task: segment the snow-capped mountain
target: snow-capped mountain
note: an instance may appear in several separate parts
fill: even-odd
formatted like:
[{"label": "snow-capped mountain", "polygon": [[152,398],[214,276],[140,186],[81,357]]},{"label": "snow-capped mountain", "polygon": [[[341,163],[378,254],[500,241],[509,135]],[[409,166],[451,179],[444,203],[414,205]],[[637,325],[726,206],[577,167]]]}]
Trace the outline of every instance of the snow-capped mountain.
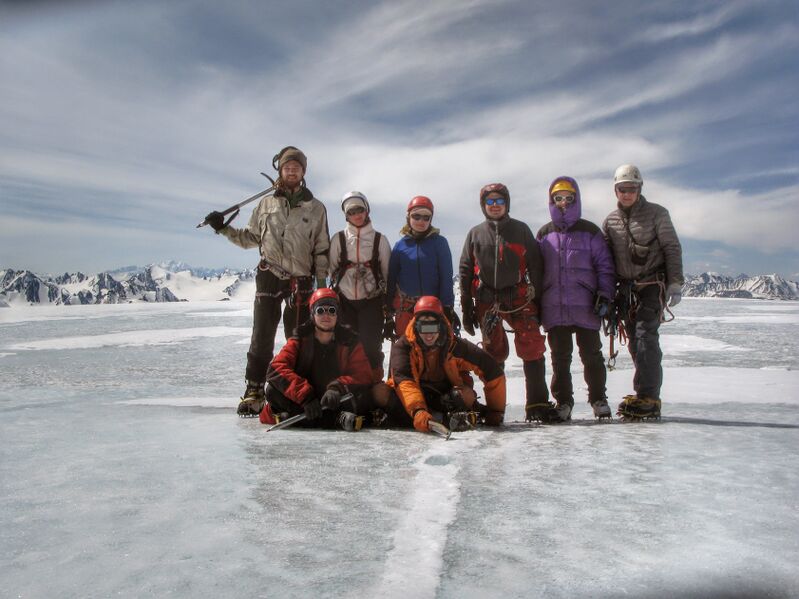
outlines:
[{"label": "snow-capped mountain", "polygon": [[[0,270],[0,307],[24,304],[59,304],[66,305],[112,303],[146,302],[207,301],[238,299],[251,299],[254,294],[254,269],[243,270],[196,268],[182,263],[167,262],[143,267],[130,266],[93,275],[78,272],[59,275],[43,275],[24,270]],[[776,275],[740,276],[733,277],[711,273],[688,275],[683,290],[683,296],[799,300],[799,284]]]},{"label": "snow-capped mountain", "polygon": [[799,284],[794,281],[787,280],[776,274],[751,276],[743,274],[733,277],[712,273],[704,273],[700,275],[687,275],[685,284],[683,288],[683,295],[687,297],[722,297],[733,298],[799,300]]},{"label": "snow-capped mountain", "polygon": [[223,300],[241,297],[250,299],[254,292],[254,270],[200,269],[169,270],[186,266],[181,264],[169,263],[162,265],[151,265],[143,268],[127,267],[110,272],[88,275],[80,272],[63,274],[58,276],[42,275],[25,270],[0,270],[0,307],[22,304],[46,304],[63,305],[144,302],[164,302],[214,300]]}]

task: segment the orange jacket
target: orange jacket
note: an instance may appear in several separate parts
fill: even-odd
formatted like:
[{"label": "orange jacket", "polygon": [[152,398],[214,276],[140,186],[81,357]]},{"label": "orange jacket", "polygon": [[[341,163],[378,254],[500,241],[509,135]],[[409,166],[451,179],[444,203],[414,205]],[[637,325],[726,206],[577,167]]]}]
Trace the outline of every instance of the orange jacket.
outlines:
[{"label": "orange jacket", "polygon": [[[503,371],[499,365],[488,353],[469,341],[455,337],[448,322],[444,319],[447,324],[447,343],[442,347],[427,351],[441,351],[440,362],[449,382],[453,387],[464,385],[474,387],[470,371],[477,375],[483,383],[487,408],[494,416],[492,420],[501,421],[506,405],[506,381]],[[404,335],[392,346],[389,364],[389,378],[387,382],[396,392],[410,417],[420,409],[428,409],[420,384],[427,380],[425,352],[416,338],[414,327],[415,317],[407,327]]]}]

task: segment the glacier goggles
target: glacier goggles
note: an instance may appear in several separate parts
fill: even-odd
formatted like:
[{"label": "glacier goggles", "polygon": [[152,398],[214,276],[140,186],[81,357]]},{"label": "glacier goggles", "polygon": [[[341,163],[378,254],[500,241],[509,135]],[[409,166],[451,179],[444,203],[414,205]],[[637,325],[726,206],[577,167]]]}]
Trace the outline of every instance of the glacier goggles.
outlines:
[{"label": "glacier goggles", "polygon": [[414,326],[417,334],[432,334],[441,333],[442,329],[442,324],[439,318],[429,314],[426,314],[424,319],[416,319]]},{"label": "glacier goggles", "polygon": [[617,188],[616,186],[616,191],[621,194],[633,194],[639,191],[640,188],[637,186],[632,186],[626,187],[618,186]]},{"label": "glacier goggles", "polygon": [[346,216],[352,216],[361,214],[365,212],[365,208],[361,206],[357,206],[350,209],[346,212]]},{"label": "glacier goggles", "polygon": [[313,312],[317,315],[323,315],[328,314],[334,317],[337,313],[337,307],[332,305],[318,305],[313,308]]},{"label": "glacier goggles", "polygon": [[567,193],[564,194],[558,193],[552,196],[553,203],[563,202],[567,204],[573,204],[576,198],[575,194]]},{"label": "glacier goggles", "polygon": [[484,203],[488,206],[498,205],[499,206],[504,206],[506,202],[507,201],[503,198],[487,198]]},{"label": "glacier goggles", "polygon": [[411,219],[417,221],[423,221],[427,222],[431,220],[432,216],[432,215],[427,214],[415,213],[410,215]]}]

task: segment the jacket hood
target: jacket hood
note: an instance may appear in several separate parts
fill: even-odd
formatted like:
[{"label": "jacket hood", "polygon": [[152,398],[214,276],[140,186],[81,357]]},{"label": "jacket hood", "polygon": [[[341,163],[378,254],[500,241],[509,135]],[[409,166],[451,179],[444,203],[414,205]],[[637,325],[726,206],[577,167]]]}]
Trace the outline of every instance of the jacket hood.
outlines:
[{"label": "jacket hood", "polygon": [[[560,176],[553,180],[549,187],[547,198],[548,205],[553,224],[559,230],[566,230],[575,224],[581,217],[581,196],[579,187],[577,183],[573,178],[566,176]],[[566,206],[565,210],[561,211],[553,202],[551,196],[551,192],[556,183],[560,181],[567,181],[573,186],[576,192],[575,202]]]},{"label": "jacket hood", "polygon": [[[416,316],[414,316],[409,323],[405,331],[405,335],[411,345],[422,349],[422,343],[417,339],[414,326],[416,321]],[[451,324],[447,318],[443,315],[439,317],[444,322],[447,329],[447,334],[448,342],[443,346],[449,351],[455,341],[455,337],[452,328]]]},{"label": "jacket hood", "polygon": [[400,229],[400,235],[405,236],[412,237],[419,240],[435,235],[440,233],[440,229],[436,228],[431,225],[425,233],[425,234],[418,237],[408,223]]},{"label": "jacket hood", "polygon": [[504,215],[502,218],[508,217],[510,209],[510,194],[508,189],[504,184],[497,183],[484,186],[481,190],[480,195],[480,208],[487,220],[503,220],[501,219],[494,219],[490,218],[486,210],[486,206],[485,201],[487,196],[491,193],[497,193],[504,197],[506,210]]}]

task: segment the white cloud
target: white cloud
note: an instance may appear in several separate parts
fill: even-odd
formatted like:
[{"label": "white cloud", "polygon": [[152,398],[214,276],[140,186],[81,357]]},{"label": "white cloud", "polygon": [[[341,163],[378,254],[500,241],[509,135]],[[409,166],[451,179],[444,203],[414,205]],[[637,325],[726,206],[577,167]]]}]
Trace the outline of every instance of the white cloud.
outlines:
[{"label": "white cloud", "polygon": [[676,186],[656,180],[645,184],[647,198],[651,189],[651,200],[667,206],[680,235],[694,239],[720,242],[733,247],[746,247],[769,253],[795,249],[796,228],[799,223],[799,186],[792,186],[757,194],[745,194],[736,190],[715,192]]},{"label": "white cloud", "polygon": [[706,13],[697,14],[691,18],[669,23],[653,25],[645,28],[636,39],[642,42],[650,42],[655,43],[682,37],[696,36],[708,33],[718,29],[731,20],[742,13],[747,7],[746,3],[728,1],[716,9]]},{"label": "white cloud", "polygon": [[[264,60],[262,70],[233,69],[199,58],[159,55],[162,41],[174,35],[178,55],[185,9],[142,5],[134,21],[113,7],[38,29],[32,23],[0,39],[0,75],[7,84],[0,93],[0,118],[9,125],[0,134],[0,183],[27,183],[52,192],[53,202],[81,202],[82,195],[108,195],[108,210],[127,216],[130,226],[147,232],[148,250],[157,245],[147,229],[154,218],[163,229],[195,224],[212,207],[225,208],[267,185],[257,172],[268,168],[273,152],[287,144],[297,144],[309,154],[309,185],[328,205],[334,222],[341,193],[354,187],[368,193],[382,229],[393,232],[402,221],[404,204],[415,194],[430,194],[438,207],[437,216],[457,235],[479,215],[476,198],[482,184],[500,179],[511,187],[514,216],[528,220],[534,230],[548,219],[545,193],[551,178],[562,173],[577,177],[583,191],[585,216],[599,223],[615,204],[609,179],[617,164],[634,161],[644,170],[651,199],[670,208],[681,236],[774,251],[792,250],[797,208],[791,201],[774,210],[764,209],[778,193],[797,194],[793,186],[756,197],[704,180],[701,192],[668,179],[668,169],[700,153],[687,141],[695,125],[751,114],[775,99],[764,85],[706,103],[680,103],[712,83],[732,79],[794,43],[795,28],[788,24],[761,31],[728,32],[724,26],[744,9],[742,4],[701,11],[670,26],[642,23],[643,36],[663,43],[713,32],[706,40],[673,47],[642,62],[618,54],[637,51],[634,45],[606,46],[599,37],[583,41],[579,35],[557,36],[546,27],[570,22],[604,26],[568,6],[563,13],[543,6],[524,14],[530,27],[503,27],[496,15],[521,5],[511,2],[424,2],[412,0],[370,6],[344,14],[343,19],[311,24],[282,60]],[[294,39],[259,14],[260,7],[233,5],[230,18],[246,19],[241,31],[288,46]],[[123,43],[97,47],[97,33],[112,23],[122,40],[141,51],[127,55]],[[714,141],[714,150],[753,139],[750,133]],[[43,234],[30,218],[17,223],[34,239]],[[482,88],[488,92],[482,101],[460,99]],[[778,162],[773,170],[791,176],[797,169]],[[5,212],[16,212],[12,200],[0,198]],[[606,71],[598,78],[584,72],[593,66]]]}]

